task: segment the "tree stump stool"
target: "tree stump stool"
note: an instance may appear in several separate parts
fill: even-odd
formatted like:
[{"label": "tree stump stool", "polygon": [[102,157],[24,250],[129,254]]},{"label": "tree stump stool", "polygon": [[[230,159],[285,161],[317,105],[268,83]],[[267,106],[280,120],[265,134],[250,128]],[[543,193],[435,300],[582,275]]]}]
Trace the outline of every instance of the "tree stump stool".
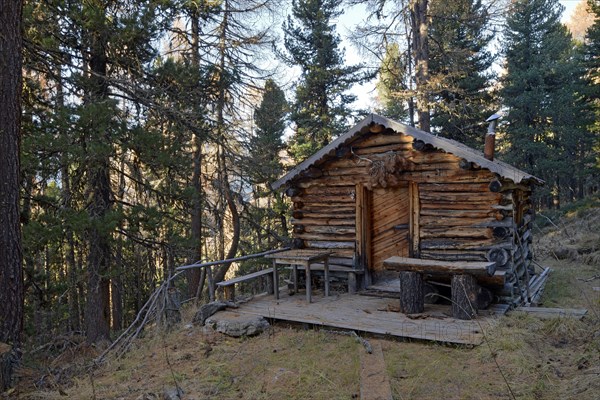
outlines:
[{"label": "tree stump stool", "polygon": [[477,283],[476,278],[468,274],[458,274],[452,276],[451,287],[452,309],[452,314],[454,318],[465,320],[470,320],[476,317],[478,308],[478,296],[480,291],[480,287]]},{"label": "tree stump stool", "polygon": [[407,271],[402,271],[399,273],[400,283],[400,311],[405,314],[411,314],[422,313],[424,310],[424,283],[422,273]]}]

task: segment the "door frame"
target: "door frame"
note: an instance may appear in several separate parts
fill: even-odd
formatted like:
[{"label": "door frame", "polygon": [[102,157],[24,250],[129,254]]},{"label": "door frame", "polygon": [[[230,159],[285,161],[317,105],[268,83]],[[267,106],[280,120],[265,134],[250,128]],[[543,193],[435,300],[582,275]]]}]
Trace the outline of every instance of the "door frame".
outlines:
[{"label": "door frame", "polygon": [[[372,249],[370,232],[372,222],[370,217],[371,201],[370,190],[364,184],[360,183],[355,187],[356,199],[356,214],[355,223],[356,239],[355,250],[357,264],[363,268],[365,272],[366,284],[370,284],[370,266],[372,258],[371,249]],[[416,182],[408,181],[409,213],[409,257],[420,258],[420,237],[419,233],[420,229],[419,214],[420,206],[418,185]]]}]

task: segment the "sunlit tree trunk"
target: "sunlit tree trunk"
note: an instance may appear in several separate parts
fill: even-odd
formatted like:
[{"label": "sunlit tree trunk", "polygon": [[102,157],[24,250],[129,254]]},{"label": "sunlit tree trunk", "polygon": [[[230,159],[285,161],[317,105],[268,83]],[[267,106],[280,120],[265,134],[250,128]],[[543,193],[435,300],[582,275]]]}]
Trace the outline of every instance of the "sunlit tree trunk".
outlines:
[{"label": "sunlit tree trunk", "polygon": [[[202,141],[198,134],[194,134],[192,139],[193,143],[193,169],[192,178],[193,196],[191,218],[191,232],[194,249],[194,255],[190,262],[202,261],[202,224],[203,202],[202,173],[202,162],[203,158],[202,147]],[[200,68],[199,45],[200,39],[199,8],[195,7],[190,13],[191,23],[191,59],[192,65],[198,72]],[[205,274],[200,268],[187,270],[188,286],[188,297],[199,297],[201,293]]]},{"label": "sunlit tree trunk", "polygon": [[[219,149],[217,157],[218,172],[220,188],[232,220],[232,235],[230,245],[227,254],[223,256],[226,259],[232,258],[236,255],[239,243],[240,235],[240,222],[239,215],[229,182],[225,150],[223,144],[218,144]],[[225,11],[223,15],[220,32],[219,53],[220,59],[218,67],[219,71],[219,88],[216,111],[218,135],[217,136],[222,143],[224,141],[225,121],[224,115],[225,111],[226,91],[226,81],[225,76],[227,43],[226,41],[228,26],[228,10],[229,4],[226,0],[224,4]],[[224,280],[226,274],[231,264],[225,264],[217,269],[213,279],[215,283]],[[223,233],[226,228],[223,222],[222,227]]]},{"label": "sunlit tree trunk", "polygon": [[429,71],[428,64],[429,58],[428,35],[428,24],[429,24],[427,12],[428,4],[428,0],[412,0],[410,4],[410,15],[412,31],[412,46],[415,68],[415,75],[417,96],[417,109],[419,128],[424,131],[430,132],[430,118],[428,92],[428,87]]}]

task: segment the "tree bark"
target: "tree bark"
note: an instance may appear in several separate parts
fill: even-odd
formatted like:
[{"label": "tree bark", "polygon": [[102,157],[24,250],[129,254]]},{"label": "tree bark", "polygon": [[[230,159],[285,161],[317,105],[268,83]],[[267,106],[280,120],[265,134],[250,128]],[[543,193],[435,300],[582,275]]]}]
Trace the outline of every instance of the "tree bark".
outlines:
[{"label": "tree bark", "polygon": [[[229,2],[225,0],[223,18],[220,29],[219,56],[220,56],[219,67],[220,72],[219,77],[219,92],[216,110],[217,116],[217,122],[218,136],[222,142],[224,142],[225,120],[224,116],[228,82],[224,75],[226,64],[226,56],[227,48],[226,37],[229,27]],[[233,232],[231,242],[225,259],[233,258],[237,252],[240,236],[240,220],[237,208],[229,182],[224,145],[219,144],[218,158],[219,174],[222,195],[224,196],[226,205],[231,215]],[[231,264],[229,263],[218,268],[215,273],[213,281],[213,285],[223,280]],[[223,222],[222,228],[224,234],[225,225]],[[210,299],[214,301],[214,294]]]},{"label": "tree bark", "polygon": [[[0,342],[7,342],[13,348],[7,353],[18,354],[16,350],[19,346],[23,327],[23,281],[21,233],[19,207],[19,194],[21,99],[22,79],[21,75],[22,61],[22,10],[23,4],[21,0],[0,0],[0,83],[0,232]],[[0,369],[2,376],[0,380],[0,392],[4,391],[10,383],[13,371],[12,357],[3,355],[0,358]]]},{"label": "tree bark", "polygon": [[424,284],[422,275],[417,272],[403,271],[399,273],[400,281],[400,311],[405,314],[411,314],[422,313],[424,310]]},{"label": "tree bark", "polygon": [[[194,245],[194,259],[189,262],[202,262],[202,224],[203,202],[202,173],[202,163],[203,159],[202,146],[202,142],[198,134],[194,134],[192,139],[194,151],[193,156],[193,166],[194,166],[191,183],[194,190],[193,194],[191,220],[191,234]],[[200,39],[200,23],[199,25],[200,11],[196,5],[190,9],[191,29],[191,63],[195,68],[200,69],[199,47]],[[195,297],[201,295],[200,286],[202,279],[202,271],[199,269],[192,269],[186,272],[188,283],[188,298]]]},{"label": "tree bark", "polygon": [[479,286],[476,280],[473,276],[466,274],[462,275],[453,275],[451,283],[452,309],[452,314],[454,318],[465,320],[469,320],[475,318],[477,314],[478,306],[477,300],[479,293]]},{"label": "tree bark", "polygon": [[[89,187],[92,194],[91,203],[88,210],[90,220],[89,241],[87,299],[85,317],[87,343],[93,343],[110,339],[110,281],[109,277],[110,265],[110,234],[105,231],[103,221],[111,207],[111,193],[109,169],[110,165],[110,156],[106,154],[98,154],[98,148],[103,149],[110,140],[109,133],[100,129],[105,126],[107,121],[98,120],[90,122],[88,156],[90,163],[88,168],[89,180]],[[107,47],[104,22],[93,25],[100,27],[88,32],[90,47],[89,63],[90,77],[90,89],[88,93],[89,105],[98,106],[106,102],[109,98],[108,83],[106,79],[107,67],[107,57],[105,51]],[[105,18],[106,9],[102,9],[99,18]],[[98,4],[93,4],[89,7],[106,7]],[[111,117],[98,115],[98,119]]]},{"label": "tree bark", "polygon": [[428,91],[429,68],[428,67],[429,56],[428,37],[428,27],[429,23],[427,14],[428,4],[428,0],[411,0],[410,7],[410,14],[412,33],[412,46],[415,68],[415,77],[417,96],[417,108],[419,127],[422,131],[430,132],[430,121]]}]

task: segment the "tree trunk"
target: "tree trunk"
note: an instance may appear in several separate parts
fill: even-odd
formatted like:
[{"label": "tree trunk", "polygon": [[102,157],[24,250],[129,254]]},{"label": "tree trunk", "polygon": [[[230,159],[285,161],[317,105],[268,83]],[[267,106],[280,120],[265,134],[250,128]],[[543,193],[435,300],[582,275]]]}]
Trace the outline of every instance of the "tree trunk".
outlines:
[{"label": "tree trunk", "polygon": [[[110,256],[110,234],[104,228],[104,219],[111,208],[111,193],[109,169],[110,165],[110,154],[98,154],[98,149],[104,150],[110,140],[109,132],[100,130],[108,125],[107,121],[100,120],[111,116],[98,115],[98,121],[90,121],[90,144],[88,152],[90,163],[88,171],[89,175],[89,187],[92,194],[91,203],[88,209],[91,226],[89,230],[88,283],[86,310],[85,314],[87,342],[92,343],[110,339],[110,292],[109,288]],[[106,103],[109,97],[108,84],[106,80],[107,66],[107,58],[105,52],[107,47],[103,21],[98,30],[89,32],[90,50],[89,62],[90,76],[90,89],[88,97],[92,106],[100,106]],[[99,18],[105,18],[106,9],[100,12]],[[90,5],[90,7],[105,7],[101,5]]]},{"label": "tree trunk", "polygon": [[110,281],[111,289],[111,319],[113,331],[120,331],[123,327],[123,284],[122,280],[123,268],[123,258],[122,243],[120,240],[117,244],[114,271],[113,275]]},{"label": "tree trunk", "polygon": [[[194,190],[193,194],[191,220],[191,234],[194,245],[194,255],[190,262],[202,261],[202,224],[203,202],[202,171],[202,163],[203,159],[202,146],[203,144],[198,134],[194,134],[192,139],[194,151],[193,156],[193,171],[191,184]],[[197,6],[190,8],[191,30],[191,61],[194,68],[200,69],[199,47],[200,39],[199,8]],[[202,271],[199,269],[191,269],[186,272],[188,281],[188,298],[199,296],[200,292],[200,283],[202,279]]]},{"label": "tree trunk", "polygon": [[476,317],[478,308],[477,301],[479,293],[479,286],[476,280],[472,275],[465,274],[463,275],[454,275],[451,282],[452,314],[454,318],[465,320],[469,320]]},{"label": "tree trunk", "polygon": [[427,14],[428,4],[428,0],[411,0],[410,7],[410,14],[412,33],[412,46],[415,68],[415,76],[417,96],[417,108],[419,127],[422,131],[430,132],[429,96],[428,81],[429,77],[428,64],[429,59],[428,36],[428,27],[429,23]]},{"label": "tree trunk", "polygon": [[409,314],[422,313],[424,310],[424,284],[422,274],[416,272],[403,271],[399,273],[400,281],[400,311],[405,314]]},{"label": "tree trunk", "polygon": [[90,185],[94,188],[92,204],[89,209],[92,227],[89,232],[89,238],[90,252],[88,258],[88,277],[86,310],[85,314],[87,342],[92,343],[110,339],[110,315],[109,276],[110,246],[106,234],[101,231],[100,225],[109,207],[109,196],[110,190],[109,186],[108,165],[98,166]]},{"label": "tree trunk", "polygon": [[4,391],[11,386],[14,360],[13,353],[13,349],[8,345],[4,343],[0,342],[0,393]]},{"label": "tree trunk", "polygon": [[[231,242],[225,259],[233,258],[237,252],[240,236],[240,220],[236,205],[229,182],[224,146],[219,143],[218,160],[220,182],[222,194],[225,199],[226,205],[231,215],[233,232]],[[220,72],[219,79],[219,95],[216,108],[218,136],[221,141],[224,141],[225,121],[224,114],[228,83],[224,74],[226,63],[226,56],[227,48],[226,37],[228,28],[229,2],[225,0],[223,18],[220,30],[219,57],[220,55],[219,68]],[[216,270],[212,284],[222,281],[231,264],[225,264]],[[223,222],[222,230],[226,229]]]},{"label": "tree trunk", "polygon": [[[0,228],[0,342],[6,342],[14,348],[7,353],[18,354],[15,350],[19,347],[23,326],[23,281],[21,235],[19,207],[19,193],[21,101],[22,33],[21,25],[23,4],[21,0],[0,0],[0,73]],[[13,370],[12,358],[0,354],[0,392],[4,391],[10,383]]]},{"label": "tree trunk", "polygon": [[[227,206],[231,215],[232,221],[232,227],[233,233],[228,252],[224,259],[234,258],[237,252],[240,238],[240,220],[237,208],[228,180],[228,175],[226,170],[226,166],[224,154],[221,152],[221,157],[220,168],[222,168],[223,174],[223,182],[222,180],[224,194]],[[228,263],[217,269],[214,278],[214,284],[223,281],[231,263]]]}]

